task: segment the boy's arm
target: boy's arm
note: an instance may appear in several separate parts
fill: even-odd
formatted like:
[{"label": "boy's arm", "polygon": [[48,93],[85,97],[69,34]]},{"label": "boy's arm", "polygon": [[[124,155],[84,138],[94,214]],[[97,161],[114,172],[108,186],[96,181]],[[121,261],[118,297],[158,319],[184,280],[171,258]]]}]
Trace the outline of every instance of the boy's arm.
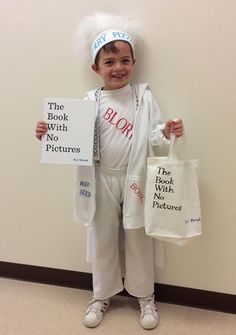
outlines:
[{"label": "boy's arm", "polygon": [[163,118],[159,107],[151,92],[152,91],[147,91],[148,95],[149,104],[150,120],[150,131],[149,138],[151,145],[161,147],[163,144],[164,146],[169,144],[169,140],[164,136],[165,123]]},{"label": "boy's arm", "polygon": [[183,124],[182,120],[179,119],[171,120],[164,122],[161,114],[160,109],[156,101],[150,92],[150,98],[149,100],[151,105],[150,108],[150,119],[151,123],[150,136],[150,140],[152,145],[156,145],[161,146],[167,144],[168,146],[169,142],[171,133],[175,134],[178,138],[179,137],[183,135]]}]

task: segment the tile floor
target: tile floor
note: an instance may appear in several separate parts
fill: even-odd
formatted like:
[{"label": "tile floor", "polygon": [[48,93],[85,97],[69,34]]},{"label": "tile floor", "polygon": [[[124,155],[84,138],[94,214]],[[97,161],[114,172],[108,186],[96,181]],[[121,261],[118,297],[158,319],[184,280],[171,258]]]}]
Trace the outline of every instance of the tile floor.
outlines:
[{"label": "tile floor", "polygon": [[158,304],[160,315],[160,324],[156,329],[147,331],[142,329],[139,324],[139,308],[136,299],[119,296],[115,296],[112,300],[112,304],[105,316],[103,323],[96,328],[90,329],[83,326],[81,320],[87,304],[91,297],[91,292],[83,290],[19,281],[0,278],[0,335],[85,335],[89,334],[102,335],[133,335],[146,334],[171,335],[236,335],[236,315],[205,310],[161,303]]}]

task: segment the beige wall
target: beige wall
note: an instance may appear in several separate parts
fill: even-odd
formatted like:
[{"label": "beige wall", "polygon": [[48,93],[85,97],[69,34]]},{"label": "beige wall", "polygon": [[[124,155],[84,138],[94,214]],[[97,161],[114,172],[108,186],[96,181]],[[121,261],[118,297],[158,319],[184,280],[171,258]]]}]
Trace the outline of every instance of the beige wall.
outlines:
[{"label": "beige wall", "polygon": [[78,20],[95,9],[115,10],[119,13],[136,15],[144,24],[145,47],[137,61],[136,79],[149,82],[166,118],[182,117],[184,121],[191,156],[200,159],[200,184],[204,235],[183,247],[166,246],[166,268],[157,271],[156,280],[162,283],[236,294],[236,216],[235,193],[236,180],[235,173],[235,117],[236,57],[236,0],[204,0],[200,1],[182,0],[149,0],[137,5],[135,0],[126,1],[120,0],[117,4],[104,0],[98,1],[99,6],[94,6],[94,1],[57,0],[0,0],[0,93],[1,100],[0,146],[1,150],[0,183],[0,260],[81,271],[91,271],[85,260],[85,232],[83,227],[72,221],[73,188],[76,168],[70,166],[40,165],[40,143],[32,136],[35,124],[42,114],[42,100],[45,96],[68,97],[82,97],[85,90],[97,85],[95,76],[83,68],[74,51],[73,36]]}]

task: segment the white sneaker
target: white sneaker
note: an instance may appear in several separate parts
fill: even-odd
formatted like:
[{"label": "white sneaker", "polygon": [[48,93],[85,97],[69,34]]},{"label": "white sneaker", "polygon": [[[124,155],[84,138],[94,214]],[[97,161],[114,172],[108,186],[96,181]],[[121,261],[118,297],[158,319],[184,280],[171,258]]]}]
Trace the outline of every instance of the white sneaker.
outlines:
[{"label": "white sneaker", "polygon": [[146,329],[151,329],[155,328],[158,324],[159,320],[159,317],[157,309],[155,303],[154,294],[151,295],[145,298],[140,298],[138,299],[139,301],[141,311],[140,322],[143,328]]},{"label": "white sneaker", "polygon": [[100,300],[93,299],[89,304],[89,306],[87,310],[83,319],[83,322],[85,326],[90,327],[95,327],[99,325],[102,322],[104,314],[106,310],[109,307],[110,303],[110,299]]}]

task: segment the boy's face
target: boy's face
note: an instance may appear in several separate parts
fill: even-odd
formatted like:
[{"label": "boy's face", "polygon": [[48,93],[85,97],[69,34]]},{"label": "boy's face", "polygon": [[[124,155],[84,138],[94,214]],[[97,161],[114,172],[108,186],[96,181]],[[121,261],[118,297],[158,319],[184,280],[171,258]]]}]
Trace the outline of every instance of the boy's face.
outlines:
[{"label": "boy's face", "polygon": [[120,51],[116,52],[105,52],[102,48],[99,52],[99,58],[98,65],[94,64],[92,65],[92,69],[101,76],[104,82],[104,90],[112,90],[121,88],[127,85],[131,78],[133,70],[134,61],[131,54],[129,44],[123,41],[115,41],[115,47]]}]

